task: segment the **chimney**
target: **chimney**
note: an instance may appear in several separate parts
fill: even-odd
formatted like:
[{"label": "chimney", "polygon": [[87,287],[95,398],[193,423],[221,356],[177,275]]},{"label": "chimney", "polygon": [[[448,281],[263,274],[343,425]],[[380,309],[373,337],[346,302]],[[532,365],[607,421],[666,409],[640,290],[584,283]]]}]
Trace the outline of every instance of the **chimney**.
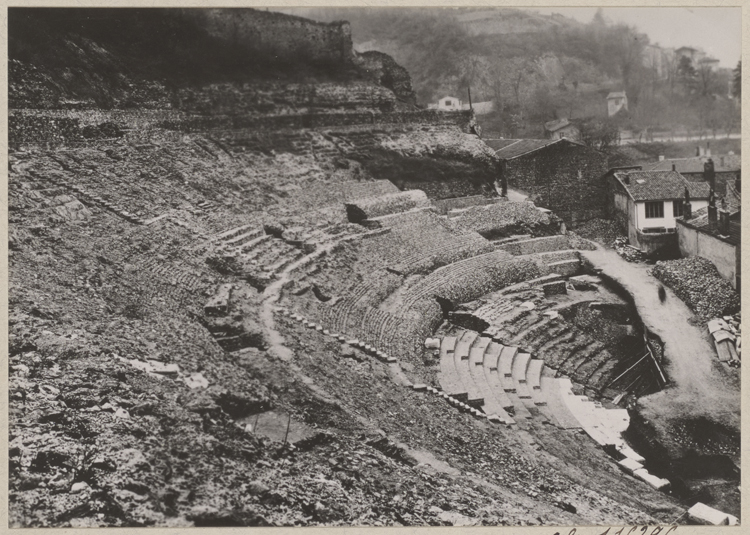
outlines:
[{"label": "chimney", "polygon": [[683,221],[687,221],[691,219],[692,219],[692,207],[691,203],[687,200],[686,200],[684,201],[683,202]]},{"label": "chimney", "polygon": [[719,209],[718,212],[719,217],[718,228],[719,233],[722,235],[729,236],[729,211],[724,209]]},{"label": "chimney", "polygon": [[676,171],[676,164],[674,163],[672,163],[672,171]]},{"label": "chimney", "polygon": [[701,155],[700,152],[700,147],[698,146],[696,146],[696,152],[695,156],[698,157]]},{"label": "chimney", "polygon": [[710,158],[711,156],[710,142],[707,142],[706,150],[705,155]]},{"label": "chimney", "polygon": [[704,171],[703,176],[704,180],[709,184],[711,189],[715,191],[715,176],[714,165],[713,160],[709,158],[704,164]]},{"label": "chimney", "polygon": [[623,178],[623,182],[627,185],[631,184],[630,183],[630,179],[629,174],[624,174]]},{"label": "chimney", "polygon": [[665,158],[664,155],[659,155],[659,161],[664,161]]},{"label": "chimney", "polygon": [[717,209],[715,201],[715,195],[713,189],[709,192],[708,207],[708,217],[709,227],[710,231],[715,231],[717,227]]},{"label": "chimney", "polygon": [[714,205],[708,205],[708,215],[709,229],[712,231],[716,230],[717,226],[717,207]]}]

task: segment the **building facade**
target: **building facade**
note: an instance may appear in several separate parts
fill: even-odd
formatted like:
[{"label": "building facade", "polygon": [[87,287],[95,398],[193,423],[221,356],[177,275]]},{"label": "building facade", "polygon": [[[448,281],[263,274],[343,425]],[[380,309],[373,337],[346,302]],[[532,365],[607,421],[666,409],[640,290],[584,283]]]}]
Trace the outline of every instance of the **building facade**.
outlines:
[{"label": "building facade", "polygon": [[618,113],[621,109],[628,110],[628,102],[626,94],[624,91],[620,91],[616,92],[610,92],[607,97],[608,112],[608,116],[611,117]]},{"label": "building facade", "polygon": [[644,171],[637,169],[616,171],[610,175],[611,207],[611,216],[626,230],[630,244],[647,254],[653,254],[667,247],[677,248],[676,229],[676,218],[683,216],[685,208],[684,202],[686,190],[689,196],[692,212],[708,206],[710,188],[704,183],[691,182],[675,171]]},{"label": "building facade", "polygon": [[565,138],[575,141],[580,141],[580,130],[567,119],[560,119],[558,120],[552,121],[545,123],[545,132],[548,139],[561,139]]}]

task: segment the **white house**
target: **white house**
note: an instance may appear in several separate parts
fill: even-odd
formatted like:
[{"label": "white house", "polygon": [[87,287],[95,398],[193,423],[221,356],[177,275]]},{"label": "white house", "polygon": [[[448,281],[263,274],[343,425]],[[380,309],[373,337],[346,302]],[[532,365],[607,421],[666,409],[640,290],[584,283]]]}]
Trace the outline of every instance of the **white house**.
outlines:
[{"label": "white house", "polygon": [[628,170],[614,173],[613,190],[613,202],[616,218],[626,225],[630,244],[649,254],[669,245],[677,246],[675,217],[681,217],[685,208],[685,191],[689,194],[691,211],[695,212],[708,206],[710,188],[709,184],[702,182],[691,182],[675,171],[654,171]]},{"label": "white house", "polygon": [[626,94],[624,91],[619,91],[615,92],[610,92],[607,97],[608,110],[608,114],[610,117],[616,114],[622,109],[628,110],[628,102]]},{"label": "white house", "polygon": [[446,96],[438,100],[437,109],[447,111],[458,111],[462,109],[462,102],[459,98],[448,96]]}]

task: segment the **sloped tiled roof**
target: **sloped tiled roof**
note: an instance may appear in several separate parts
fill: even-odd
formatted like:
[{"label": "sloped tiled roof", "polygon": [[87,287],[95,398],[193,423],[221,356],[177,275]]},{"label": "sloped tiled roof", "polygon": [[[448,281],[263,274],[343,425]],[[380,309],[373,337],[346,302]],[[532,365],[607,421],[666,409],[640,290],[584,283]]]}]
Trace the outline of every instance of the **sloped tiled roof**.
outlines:
[{"label": "sloped tiled roof", "polygon": [[519,141],[518,139],[484,139],[484,141],[488,146],[494,150],[498,150],[508,146]]},{"label": "sloped tiled roof", "polygon": [[496,155],[500,158],[506,160],[512,159],[544,148],[555,143],[568,143],[578,145],[580,144],[564,138],[563,139],[551,140],[527,139],[517,140],[516,143],[510,144],[500,149],[496,150]]},{"label": "sloped tiled roof", "polygon": [[545,129],[548,131],[553,132],[565,127],[570,126],[572,123],[566,118],[550,121],[545,123]]},{"label": "sloped tiled roof", "polygon": [[[668,159],[657,162],[650,166],[650,170],[659,171],[666,171],[672,169],[672,164],[674,164],[677,172],[682,173],[702,173],[704,170],[704,160],[699,157],[694,157],[690,158]],[[741,158],[737,155],[725,155],[710,158],[713,160],[715,172],[735,172],[741,169]]]},{"label": "sloped tiled roof", "polygon": [[707,183],[699,182],[690,182],[677,172],[671,171],[632,171],[614,173],[617,179],[627,191],[631,198],[636,201],[678,200],[683,198],[686,186],[692,199],[708,199],[710,187]]}]

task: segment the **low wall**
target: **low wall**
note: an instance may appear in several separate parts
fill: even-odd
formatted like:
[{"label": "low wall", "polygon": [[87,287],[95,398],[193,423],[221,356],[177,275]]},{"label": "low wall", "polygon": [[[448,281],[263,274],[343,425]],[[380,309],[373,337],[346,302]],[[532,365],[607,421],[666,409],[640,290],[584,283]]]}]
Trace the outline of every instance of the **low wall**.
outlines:
[{"label": "low wall", "polygon": [[686,257],[699,256],[708,260],[715,265],[720,275],[731,283],[736,290],[737,262],[735,246],[685,225],[678,221],[677,228],[677,239],[681,255]]},{"label": "low wall", "polygon": [[648,255],[654,254],[664,249],[673,248],[677,249],[677,237],[676,233],[644,233],[640,230],[636,230],[634,236],[635,236],[638,248],[644,253]]},{"label": "low wall", "polygon": [[548,236],[513,242],[499,246],[498,249],[504,250],[515,256],[556,251],[560,251],[572,248],[567,237],[563,235]]}]

